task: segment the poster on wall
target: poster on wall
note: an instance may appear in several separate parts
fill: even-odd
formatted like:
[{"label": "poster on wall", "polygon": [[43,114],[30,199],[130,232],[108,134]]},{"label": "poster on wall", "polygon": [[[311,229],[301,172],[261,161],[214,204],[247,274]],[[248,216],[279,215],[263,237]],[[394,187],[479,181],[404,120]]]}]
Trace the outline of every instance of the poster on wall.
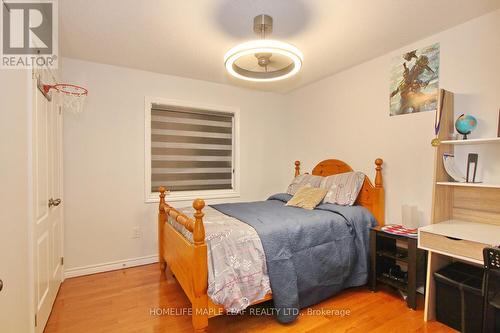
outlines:
[{"label": "poster on wall", "polygon": [[390,80],[390,116],[415,113],[427,111],[432,111],[437,110],[439,86],[439,52],[440,54],[439,42],[430,46],[410,51],[400,56],[393,58],[391,65]]}]

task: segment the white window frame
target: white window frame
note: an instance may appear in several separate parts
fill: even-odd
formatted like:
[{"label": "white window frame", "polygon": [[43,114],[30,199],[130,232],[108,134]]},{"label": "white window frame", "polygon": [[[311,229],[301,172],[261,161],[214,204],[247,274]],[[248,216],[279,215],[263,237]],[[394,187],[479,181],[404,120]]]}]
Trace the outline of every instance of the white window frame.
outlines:
[{"label": "white window frame", "polygon": [[151,109],[153,104],[159,104],[167,106],[190,108],[202,110],[224,112],[233,114],[232,154],[234,171],[232,175],[232,181],[233,189],[209,190],[170,192],[167,197],[167,201],[184,201],[193,200],[197,198],[208,199],[218,199],[239,197],[240,193],[239,152],[239,109],[235,107],[209,105],[196,102],[145,96],[145,164],[144,182],[145,186],[145,203],[155,203],[159,202],[159,192],[151,192]]}]

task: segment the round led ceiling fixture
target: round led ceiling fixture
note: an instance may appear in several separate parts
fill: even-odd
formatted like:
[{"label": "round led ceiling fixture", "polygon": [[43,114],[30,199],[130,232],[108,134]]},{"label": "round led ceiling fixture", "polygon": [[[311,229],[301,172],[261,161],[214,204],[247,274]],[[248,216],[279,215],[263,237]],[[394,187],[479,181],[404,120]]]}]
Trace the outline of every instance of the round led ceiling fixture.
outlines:
[{"label": "round led ceiling fixture", "polygon": [[285,79],[294,75],[299,72],[302,66],[303,56],[299,49],[290,44],[274,40],[265,39],[272,31],[273,18],[267,15],[259,15],[254,18],[254,32],[263,39],[243,43],[234,47],[228,51],[224,57],[225,66],[228,72],[233,76],[240,79],[252,81],[265,82],[280,80]]}]

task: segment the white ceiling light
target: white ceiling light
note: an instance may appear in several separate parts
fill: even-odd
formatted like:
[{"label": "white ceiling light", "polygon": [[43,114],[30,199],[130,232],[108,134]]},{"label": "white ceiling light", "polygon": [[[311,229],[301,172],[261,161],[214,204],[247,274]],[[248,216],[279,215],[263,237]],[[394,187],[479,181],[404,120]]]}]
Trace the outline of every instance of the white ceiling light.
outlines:
[{"label": "white ceiling light", "polygon": [[266,82],[280,80],[290,77],[299,72],[302,66],[303,56],[299,49],[290,44],[274,40],[269,40],[263,39],[272,32],[272,17],[265,15],[259,15],[254,18],[254,32],[259,35],[262,39],[239,44],[231,49],[225,54],[224,59],[225,66],[228,72],[233,76],[242,79],[251,81]]}]

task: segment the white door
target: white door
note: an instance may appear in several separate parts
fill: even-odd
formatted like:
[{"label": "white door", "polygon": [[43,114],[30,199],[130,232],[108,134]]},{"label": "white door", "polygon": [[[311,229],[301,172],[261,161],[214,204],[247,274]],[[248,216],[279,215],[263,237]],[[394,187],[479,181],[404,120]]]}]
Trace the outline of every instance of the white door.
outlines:
[{"label": "white door", "polygon": [[36,325],[35,332],[42,332],[50,314],[56,296],[63,278],[62,236],[63,232],[62,193],[62,119],[61,110],[56,100],[50,101],[38,90],[36,80],[33,80],[33,181],[33,195],[34,199],[33,220],[33,238],[34,280]]}]

